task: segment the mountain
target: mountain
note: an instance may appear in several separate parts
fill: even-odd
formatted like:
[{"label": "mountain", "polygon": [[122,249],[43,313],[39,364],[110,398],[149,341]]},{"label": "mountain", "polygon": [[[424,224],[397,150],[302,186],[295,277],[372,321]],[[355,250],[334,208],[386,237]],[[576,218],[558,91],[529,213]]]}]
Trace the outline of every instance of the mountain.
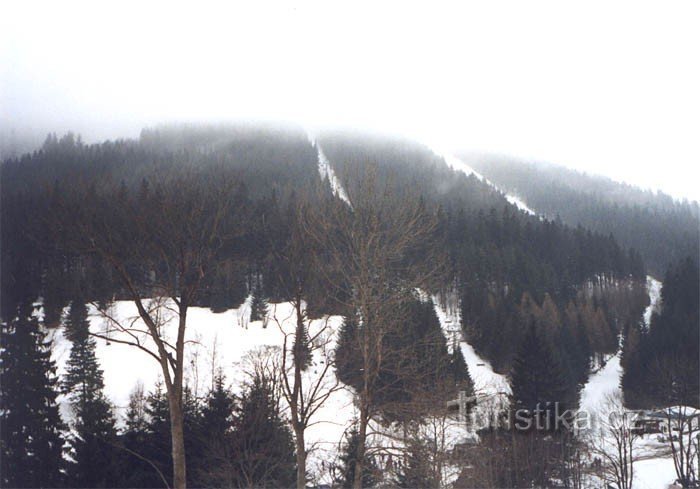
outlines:
[{"label": "mountain", "polygon": [[[13,319],[20,304],[42,304],[40,319],[54,340],[54,354],[61,376],[70,346],[63,336],[66,307],[78,300],[90,304],[90,331],[99,338],[96,354],[104,369],[106,389],[122,419],[130,392],[139,378],[155,390],[159,371],[155,362],[136,347],[151,347],[154,333],[142,322],[145,314],[162,320],[155,329],[173,345],[182,302],[187,304],[186,396],[194,413],[204,388],[215,383],[218,368],[235,383],[245,383],[241,362],[252,362],[256,382],[265,384],[266,355],[278,348],[307,361],[297,375],[285,374],[311,383],[335,359],[328,382],[339,387],[318,406],[318,428],[309,429],[307,442],[324,448],[308,458],[315,480],[331,481],[337,467],[325,465],[323,457],[337,454],[344,432],[356,432],[362,415],[371,422],[372,442],[400,451],[407,436],[424,437],[415,426],[438,421],[446,402],[458,398],[462,417],[467,390],[486,419],[507,409],[513,397],[537,388],[522,366],[537,364],[541,352],[556,369],[556,393],[538,392],[538,399],[557,394],[574,408],[583,392],[584,407],[597,403],[606,389],[619,387],[620,367],[632,362],[621,348],[630,334],[643,333],[645,316],[655,337],[663,338],[665,325],[679,323],[649,298],[660,286],[647,276],[647,262],[655,256],[643,246],[647,232],[660,233],[647,214],[670,216],[663,246],[668,260],[692,250],[694,203],[680,203],[594,177],[572,176],[578,190],[542,173],[531,183],[531,169],[496,171],[473,158],[444,155],[411,140],[358,133],[326,131],[311,135],[299,127],[174,125],[144,129],[139,138],[86,145],[74,134],[49,135],[40,150],[3,161],[0,169],[3,186],[0,204],[2,261],[2,321]],[[538,189],[548,182],[550,210],[522,189]],[[463,426],[447,427],[450,448],[463,441]],[[618,224],[614,232],[597,222],[609,209]],[[673,285],[661,294],[666,303],[683,288]],[[459,467],[451,464],[440,478],[455,480]],[[389,459],[368,459],[368,466],[390,465]],[[588,217],[590,223],[564,217],[565,212]],[[671,357],[675,343],[668,340],[664,354]],[[377,360],[376,378],[365,377]],[[479,438],[478,426],[467,433],[472,440]],[[634,351],[653,351],[652,345]],[[63,417],[71,419],[64,403]]]},{"label": "mountain", "polygon": [[644,190],[600,176],[590,175],[555,165],[520,161],[515,159],[490,155],[464,155],[470,164],[497,185],[517,195],[538,212],[552,218],[559,218],[565,223],[572,226],[581,226],[603,234],[612,234],[619,243],[639,251],[652,275],[660,279],[670,266],[688,256],[698,257],[700,250],[700,207],[696,201],[678,200],[663,193]]}]

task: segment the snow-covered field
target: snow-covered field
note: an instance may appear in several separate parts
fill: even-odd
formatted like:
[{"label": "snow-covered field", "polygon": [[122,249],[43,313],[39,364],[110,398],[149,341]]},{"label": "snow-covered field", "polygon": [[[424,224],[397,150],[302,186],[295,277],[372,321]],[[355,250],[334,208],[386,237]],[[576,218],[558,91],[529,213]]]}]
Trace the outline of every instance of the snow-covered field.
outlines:
[{"label": "snow-covered field", "polygon": [[[263,321],[250,322],[250,297],[241,307],[216,314],[205,308],[190,308],[188,313],[187,342],[188,367],[186,371],[187,384],[197,396],[205,396],[218,369],[225,374],[227,381],[237,392],[246,376],[246,354],[257,354],[267,347],[281,350],[285,334],[293,333],[295,325],[294,309],[291,303],[270,304],[266,328]],[[116,343],[116,339],[125,338],[124,333],[112,332],[113,341],[97,340],[96,354],[104,372],[105,390],[118,415],[123,416],[128,405],[130,394],[139,382],[147,391],[152,390],[161,377],[158,362],[146,353],[132,346]],[[320,474],[322,461],[330,462],[335,458],[339,444],[355,415],[351,392],[344,388],[333,393],[314,417],[307,433],[307,443],[312,452],[309,457],[309,470]],[[53,331],[53,357],[57,363],[59,374],[63,374],[72,344],[64,337],[62,327]],[[109,316],[124,324],[133,323],[132,327],[143,326],[131,301],[118,301],[108,312]],[[311,336],[324,327],[328,336],[327,348],[334,349],[335,335],[342,321],[338,315],[312,321],[309,330]],[[91,331],[103,335],[111,322],[93,306],[89,307]],[[323,356],[318,352],[306,375],[306,381],[315,380],[323,370]],[[64,399],[59,399],[64,420],[72,418],[70,409]],[[164,327],[166,336],[175,331],[177,321],[173,320]],[[146,347],[153,344],[144,332],[140,337]],[[335,382],[335,373],[331,371],[325,373],[330,382]]]}]

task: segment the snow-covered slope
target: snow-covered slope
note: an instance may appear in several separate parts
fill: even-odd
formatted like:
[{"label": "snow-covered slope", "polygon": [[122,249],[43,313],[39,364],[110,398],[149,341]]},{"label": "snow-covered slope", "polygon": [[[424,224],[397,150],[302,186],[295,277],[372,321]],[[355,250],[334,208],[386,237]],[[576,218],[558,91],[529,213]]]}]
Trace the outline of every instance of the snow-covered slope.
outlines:
[{"label": "snow-covered slope", "polygon": [[443,158],[449,167],[457,171],[461,171],[468,175],[472,174],[480,180],[494,188],[500,192],[504,193],[505,197],[508,201],[519,209],[531,215],[537,215],[537,213],[533,210],[520,198],[514,195],[504,192],[493,183],[462,160],[447,152],[443,152],[433,149],[434,152]]},{"label": "snow-covered slope", "polygon": [[650,304],[646,309],[644,313],[644,322],[647,328],[650,328],[651,317],[654,312],[657,312],[661,304],[661,289],[662,283],[650,276],[647,276],[647,289],[649,293]]},{"label": "snow-covered slope", "polygon": [[[641,460],[636,461],[634,467],[634,487],[642,489],[664,489],[670,485],[676,477],[673,461],[667,445],[657,443],[653,435],[645,435],[636,442],[635,449]],[[621,394],[621,387],[620,383],[623,370],[620,364],[621,350],[608,360],[604,367],[590,376],[581,393],[580,406],[581,410],[591,415],[597,412],[605,405],[607,396]],[[647,286],[650,302],[643,314],[645,325],[649,327],[652,313],[658,309],[661,299],[661,282],[648,275],[647,280]]]},{"label": "snow-covered slope", "polygon": [[334,195],[344,201],[352,208],[352,205],[348,196],[339,179],[335,173],[329,161],[318,142],[311,132],[307,132],[309,140],[316,149],[318,158],[318,167],[320,175],[322,179],[327,179]]},{"label": "snow-covered slope", "polygon": [[435,310],[448,342],[452,342],[455,337],[464,357],[474,384],[478,402],[486,403],[487,400],[497,400],[501,403],[506,401],[506,397],[510,392],[510,387],[506,376],[494,372],[489,362],[480,357],[469,343],[463,337],[461,326],[460,309],[456,302],[452,305],[442,306],[438,298],[434,297]]}]

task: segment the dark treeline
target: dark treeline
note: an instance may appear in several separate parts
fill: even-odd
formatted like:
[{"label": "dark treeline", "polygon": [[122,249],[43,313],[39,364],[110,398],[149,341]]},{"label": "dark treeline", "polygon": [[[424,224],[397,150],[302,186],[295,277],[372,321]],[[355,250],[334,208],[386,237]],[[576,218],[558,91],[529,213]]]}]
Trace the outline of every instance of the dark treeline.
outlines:
[{"label": "dark treeline", "polygon": [[552,165],[536,164],[496,157],[483,156],[470,158],[469,163],[497,185],[514,193],[525,200],[536,211],[552,217],[559,215],[564,222],[573,226],[581,225],[588,229],[605,234],[612,234],[619,243],[639,250],[652,275],[660,279],[669,267],[688,256],[697,257],[700,253],[700,209],[697,202],[679,201],[660,192],[647,191],[603,177],[586,175],[576,171]]},{"label": "dark treeline", "polygon": [[700,368],[700,275],[697,262],[690,258],[673,265],[664,276],[662,289],[660,310],[653,312],[648,330],[641,324],[629,329],[623,348],[622,364],[624,368],[622,382],[626,404],[632,407],[641,408],[652,406],[684,405],[700,407],[700,382],[698,375]]}]

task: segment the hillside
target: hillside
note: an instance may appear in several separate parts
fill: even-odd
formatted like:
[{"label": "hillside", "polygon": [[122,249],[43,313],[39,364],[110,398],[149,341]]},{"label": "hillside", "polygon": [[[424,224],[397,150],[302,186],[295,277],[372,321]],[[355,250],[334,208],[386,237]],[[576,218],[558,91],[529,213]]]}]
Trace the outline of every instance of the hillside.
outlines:
[{"label": "hillside", "polygon": [[[86,145],[75,135],[49,136],[40,150],[2,163],[2,317],[11,352],[28,348],[17,331],[47,333],[61,380],[80,374],[75,368],[90,368],[114,407],[113,444],[133,450],[141,443],[155,461],[160,480],[146,463],[121,485],[147,487],[167,481],[178,463],[163,454],[178,442],[195,454],[188,462],[188,483],[243,485],[247,477],[273,486],[302,476],[314,483],[347,484],[354,456],[366,457],[367,476],[386,481],[419,476],[408,469],[419,460],[431,460],[430,475],[420,471],[421,485],[447,486],[466,480],[473,485],[514,486],[533,479],[549,485],[572,460],[570,433],[564,430],[511,443],[506,421],[515,410],[532,411],[556,401],[568,410],[593,409],[605,391],[619,392],[628,404],[648,406],[663,398],[659,391],[639,393],[648,378],[662,382],[639,357],[669,359],[684,341],[684,363],[692,363],[694,299],[682,292],[693,278],[690,260],[663,276],[665,288],[651,277],[662,264],[640,246],[648,232],[661,233],[648,217],[652,211],[675,217],[661,246],[670,261],[692,249],[692,226],[684,227],[698,207],[606,184],[607,193],[596,193],[582,176],[578,191],[550,181],[548,205],[591,220],[573,222],[523,191],[528,174],[504,171],[511,180],[466,158],[443,154],[411,140],[358,133],[322,132],[312,135],[297,127],[176,125],[144,129],[140,138]],[[82,429],[73,391],[63,386],[58,400],[63,418],[73,430]],[[250,466],[212,471],[202,453],[217,457],[229,450]],[[677,404],[693,405],[697,387],[685,378]],[[598,223],[609,209],[619,209],[617,235]],[[465,402],[457,417],[445,408],[455,398]],[[510,468],[523,449],[532,463]],[[574,203],[590,200],[591,208],[556,201],[575,194]],[[272,447],[255,435],[258,429],[276,437]],[[542,465],[543,453],[557,453],[561,459]],[[270,412],[258,420],[247,403]],[[222,437],[214,437],[208,423],[218,423]],[[183,433],[179,440],[170,428],[179,424]],[[257,459],[270,463],[257,473]],[[263,423],[250,433],[245,423]],[[41,315],[29,312],[41,304]]]},{"label": "hillside", "polygon": [[660,192],[645,191],[601,176],[589,175],[559,166],[528,162],[490,155],[467,155],[471,165],[499,186],[519,196],[538,212],[552,218],[558,218],[572,226],[580,226],[605,234],[612,234],[619,242],[640,252],[653,276],[661,278],[670,265],[688,256],[698,257],[700,250],[700,208],[697,202],[680,201]]}]

